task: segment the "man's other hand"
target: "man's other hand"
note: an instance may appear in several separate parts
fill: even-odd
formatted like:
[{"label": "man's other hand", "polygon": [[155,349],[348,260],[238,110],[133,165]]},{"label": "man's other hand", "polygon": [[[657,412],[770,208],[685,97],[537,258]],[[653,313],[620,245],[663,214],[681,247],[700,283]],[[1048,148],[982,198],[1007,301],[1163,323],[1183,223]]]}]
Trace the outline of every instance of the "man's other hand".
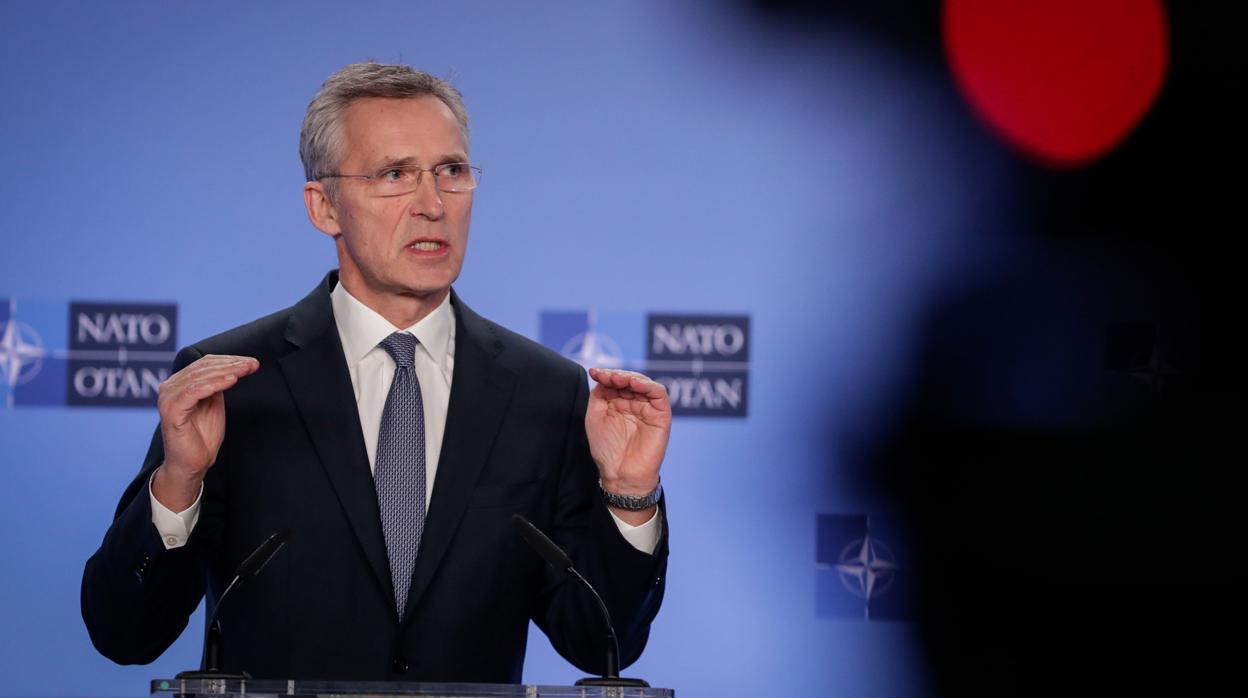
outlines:
[{"label": "man's other hand", "polygon": [[258,370],[259,362],[251,357],[224,355],[205,355],[168,378],[160,386],[158,404],[165,458],[152,480],[152,493],[161,504],[175,512],[185,511],[197,499],[206,472],[214,463],[225,434],[224,391],[234,386],[238,380]]},{"label": "man's other hand", "polygon": [[[598,384],[590,394],[586,416],[586,432],[592,456],[596,462],[603,485],[609,492],[629,496],[645,496],[654,490],[659,482],[659,471],[665,452],[671,428],[672,414],[666,390],[662,385],[639,373],[612,369],[591,368],[589,374]],[[634,526],[643,523],[653,517],[654,507],[643,512],[629,512],[613,509],[618,517]]]}]

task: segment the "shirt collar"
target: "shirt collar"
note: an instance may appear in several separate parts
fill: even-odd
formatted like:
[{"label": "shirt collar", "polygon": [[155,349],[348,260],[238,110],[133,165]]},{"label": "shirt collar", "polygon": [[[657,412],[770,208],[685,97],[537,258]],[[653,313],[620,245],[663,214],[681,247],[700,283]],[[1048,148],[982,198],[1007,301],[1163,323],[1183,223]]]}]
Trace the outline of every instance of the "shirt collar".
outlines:
[{"label": "shirt collar", "polygon": [[449,292],[441,304],[425,317],[408,328],[397,328],[375,311],[365,305],[347,291],[339,281],[331,293],[331,304],[342,342],[345,356],[350,365],[356,365],[385,338],[396,331],[407,331],[415,336],[437,365],[444,366],[454,319]]}]

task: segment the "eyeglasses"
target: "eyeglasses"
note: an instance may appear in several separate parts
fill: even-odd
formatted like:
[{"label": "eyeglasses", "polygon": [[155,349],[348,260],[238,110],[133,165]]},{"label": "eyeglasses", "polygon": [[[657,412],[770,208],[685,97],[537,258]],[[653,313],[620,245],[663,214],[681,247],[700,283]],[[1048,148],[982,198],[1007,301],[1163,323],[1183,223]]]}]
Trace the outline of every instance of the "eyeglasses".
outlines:
[{"label": "eyeglasses", "polygon": [[476,188],[482,173],[480,168],[466,162],[442,163],[431,169],[424,169],[414,165],[394,165],[383,168],[373,175],[330,173],[320,175],[317,179],[332,178],[357,178],[365,180],[371,192],[378,196],[396,196],[411,193],[418,188],[422,174],[429,171],[433,174],[438,191],[455,193],[470,191]]}]

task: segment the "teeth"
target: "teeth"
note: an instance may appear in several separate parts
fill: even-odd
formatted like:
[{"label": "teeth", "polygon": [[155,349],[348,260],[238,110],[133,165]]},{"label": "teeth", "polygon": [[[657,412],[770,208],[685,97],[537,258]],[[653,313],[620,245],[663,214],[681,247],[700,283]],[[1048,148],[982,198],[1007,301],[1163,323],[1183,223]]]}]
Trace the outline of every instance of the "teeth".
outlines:
[{"label": "teeth", "polygon": [[434,251],[440,248],[441,244],[437,242],[427,241],[421,241],[410,245],[410,248],[423,251]]}]

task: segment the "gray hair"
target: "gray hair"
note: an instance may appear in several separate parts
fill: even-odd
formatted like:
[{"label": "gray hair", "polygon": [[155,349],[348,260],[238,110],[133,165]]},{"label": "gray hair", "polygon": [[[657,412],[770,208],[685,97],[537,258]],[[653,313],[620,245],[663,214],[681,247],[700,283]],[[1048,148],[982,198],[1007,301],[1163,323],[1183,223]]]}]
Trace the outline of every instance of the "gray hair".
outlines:
[{"label": "gray hair", "polygon": [[468,143],[468,116],[460,92],[444,80],[405,65],[387,64],[371,61],[347,65],[327,79],[308,105],[301,132],[299,149],[306,179],[311,182],[334,170],[343,155],[340,130],[342,114],[353,101],[371,97],[394,98],[436,97],[446,104],[456,118],[466,147]]}]

